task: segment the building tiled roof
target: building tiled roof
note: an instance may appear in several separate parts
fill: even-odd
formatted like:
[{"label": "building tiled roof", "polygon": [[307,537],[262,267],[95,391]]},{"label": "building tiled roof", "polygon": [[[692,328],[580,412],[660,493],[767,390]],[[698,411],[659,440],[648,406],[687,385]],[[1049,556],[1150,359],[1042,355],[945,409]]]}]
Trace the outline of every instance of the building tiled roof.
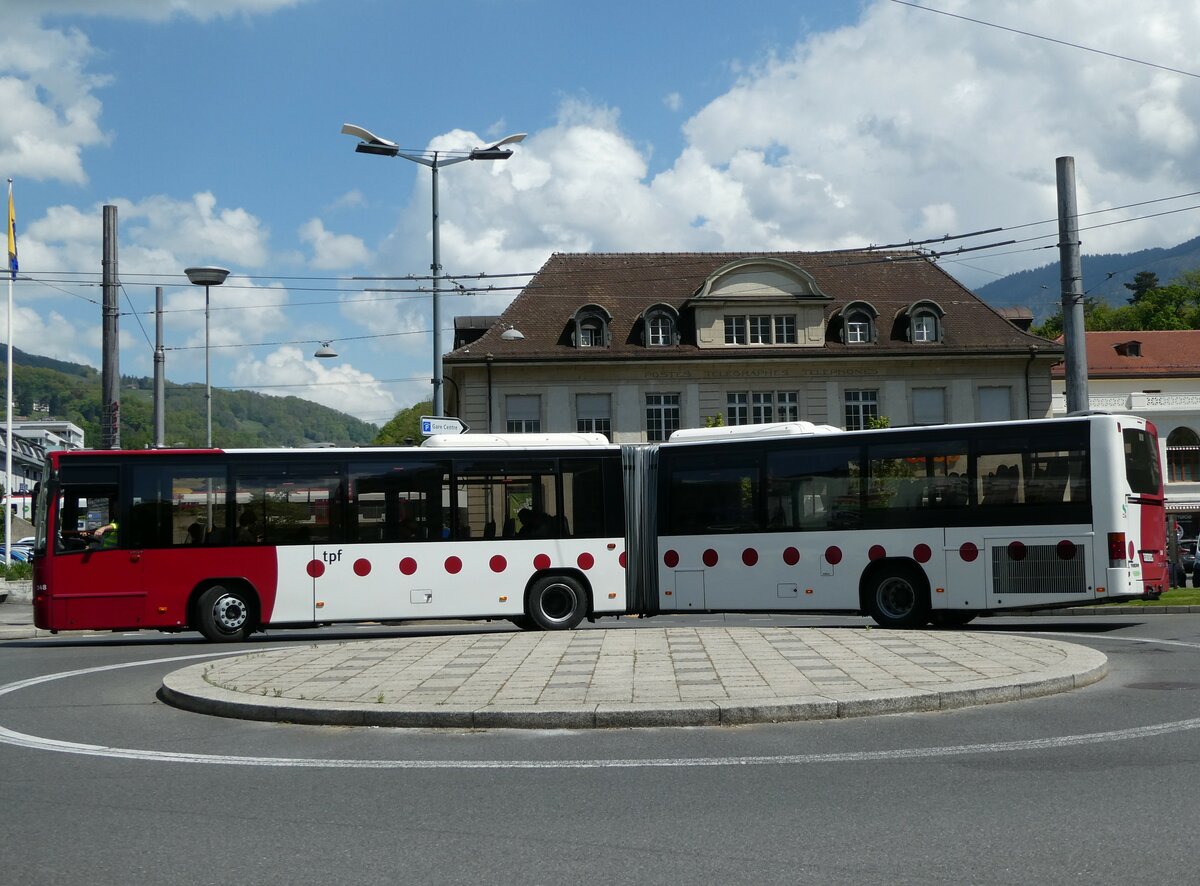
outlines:
[{"label": "building tiled roof", "polygon": [[[485,354],[521,360],[676,360],[689,357],[747,359],[784,356],[797,359],[874,355],[933,356],[990,351],[1002,354],[1027,353],[1036,346],[1042,354],[1061,354],[1062,346],[1020,330],[928,259],[912,251],[553,254],[496,322],[481,338],[445,356],[448,363],[481,361]],[[787,261],[806,271],[830,300],[821,302],[827,320],[850,302],[867,301],[878,310],[878,341],[871,345],[844,345],[831,330],[823,348],[698,348],[685,306],[711,274],[732,262],[755,258]],[[909,343],[895,317],[919,300],[933,300],[945,311],[943,342],[937,345]],[[642,344],[638,326],[644,310],[656,304],[669,304],[682,315],[680,345],[649,348]],[[578,309],[589,304],[601,306],[612,316],[610,346],[578,349],[570,341],[571,323]],[[519,341],[504,341],[500,334],[511,327],[523,333]]]},{"label": "building tiled roof", "polygon": [[[1095,378],[1152,377],[1200,377],[1200,330],[1147,330],[1135,331],[1086,332],[1088,377]],[[1062,378],[1065,372],[1064,364],[1057,364],[1052,369],[1052,376]],[[1131,342],[1139,342],[1140,348],[1128,348]],[[1140,351],[1140,356],[1131,355],[1130,351]]]}]

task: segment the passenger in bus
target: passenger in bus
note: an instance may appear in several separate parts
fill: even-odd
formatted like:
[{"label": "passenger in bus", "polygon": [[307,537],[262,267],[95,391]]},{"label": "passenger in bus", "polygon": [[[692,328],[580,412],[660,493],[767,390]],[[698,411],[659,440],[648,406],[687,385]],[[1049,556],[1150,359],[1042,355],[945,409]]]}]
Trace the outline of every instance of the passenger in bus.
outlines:
[{"label": "passenger in bus", "polygon": [[518,513],[518,517],[521,523],[521,528],[517,533],[517,537],[546,537],[551,529],[548,514],[529,508],[523,508]]},{"label": "passenger in bus", "polygon": [[200,545],[204,543],[204,528],[199,522],[193,522],[187,528],[187,534],[185,543],[188,545]]},{"label": "passenger in bus", "polygon": [[257,525],[256,519],[254,513],[248,509],[243,511],[239,518],[238,542],[241,544],[254,544],[262,541],[262,535]]}]

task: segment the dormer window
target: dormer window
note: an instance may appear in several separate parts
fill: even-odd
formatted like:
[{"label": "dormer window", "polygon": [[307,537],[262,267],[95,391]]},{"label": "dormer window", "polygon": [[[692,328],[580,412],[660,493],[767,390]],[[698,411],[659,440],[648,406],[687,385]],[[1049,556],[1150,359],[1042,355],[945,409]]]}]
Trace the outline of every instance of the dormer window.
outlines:
[{"label": "dormer window", "polygon": [[937,317],[930,312],[924,311],[914,316],[912,325],[914,342],[937,342]]},{"label": "dormer window", "polygon": [[603,345],[603,323],[597,318],[587,318],[579,322],[579,337],[578,341],[579,347],[599,347]]},{"label": "dormer window", "polygon": [[924,300],[911,305],[907,310],[907,333],[909,341],[918,344],[937,343],[943,341],[943,328],[942,319],[945,313],[937,303],[929,300]]},{"label": "dormer window", "polygon": [[868,344],[877,341],[876,328],[877,311],[868,302],[851,302],[844,310],[841,332],[842,340],[845,344]]},{"label": "dormer window", "polygon": [[866,343],[871,340],[870,327],[871,329],[870,317],[862,311],[849,316],[846,321],[846,337],[847,343]]},{"label": "dormer window", "polygon": [[643,341],[646,347],[667,347],[679,344],[678,316],[674,308],[668,305],[659,304],[648,308],[643,315],[642,320]]},{"label": "dormer window", "polygon": [[1118,355],[1126,357],[1141,357],[1141,342],[1137,340],[1133,340],[1116,344],[1114,348]]},{"label": "dormer window", "polygon": [[573,343],[578,348],[600,348],[607,347],[610,342],[610,329],[611,317],[605,309],[596,305],[588,305],[579,309],[576,313],[574,319]]}]

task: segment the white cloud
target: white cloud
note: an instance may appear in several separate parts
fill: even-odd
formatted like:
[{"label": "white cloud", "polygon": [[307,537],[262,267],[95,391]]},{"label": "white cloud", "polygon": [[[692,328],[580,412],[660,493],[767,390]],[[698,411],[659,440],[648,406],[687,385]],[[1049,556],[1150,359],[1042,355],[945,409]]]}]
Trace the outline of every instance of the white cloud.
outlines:
[{"label": "white cloud", "polygon": [[[647,152],[621,127],[619,111],[572,98],[563,103],[555,126],[531,135],[508,162],[454,168],[441,178],[442,263],[447,273],[536,269],[551,251],[822,249],[914,240],[1056,218],[1055,157],[1075,156],[1080,208],[1085,211],[1200,190],[1200,171],[1190,161],[1200,140],[1200,92],[1187,77],[879,0],[865,6],[860,21],[836,31],[806,35],[788,50],[740,67],[739,80],[684,123],[685,147],[666,170],[650,175]],[[984,12],[965,0],[947,0],[937,8],[1184,69],[1194,68],[1190,47],[1200,40],[1200,5],[1184,10],[1173,0],[1146,0],[1133,8],[1117,0],[995,0]],[[1085,231],[1085,251],[1119,251],[1177,243],[1200,233],[1200,215],[1182,214]],[[423,267],[428,255],[429,176],[416,174],[417,189],[404,219],[380,253],[391,267]],[[1046,252],[1034,249],[971,259],[1001,273],[1046,262]],[[472,133],[452,132],[436,140],[430,147],[457,148],[484,142]],[[1057,235],[1053,223],[1030,233]]]},{"label": "white cloud", "polygon": [[385,386],[369,374],[358,370],[340,358],[330,361],[309,356],[297,346],[284,346],[262,359],[244,357],[236,364],[239,383],[251,389],[258,385],[261,393],[278,396],[295,396],[314,401],[348,414],[371,417],[381,423],[390,419],[400,408],[396,399]]},{"label": "white cloud", "polygon": [[682,98],[679,92],[672,92],[665,96],[663,100],[663,105],[672,111],[679,111],[682,106]]},{"label": "white cloud", "polygon": [[86,73],[85,68],[94,52],[86,37],[77,32],[40,29],[32,16],[5,13],[3,30],[0,34],[0,108],[0,167],[13,177],[25,177],[37,180],[58,180],[78,184],[86,181],[81,155],[84,149],[108,141],[100,126],[100,103],[93,93],[107,83],[106,78]]},{"label": "white cloud", "polygon": [[313,218],[300,227],[299,234],[301,241],[308,243],[312,246],[313,253],[310,264],[315,268],[328,270],[363,266],[370,259],[370,253],[361,239],[351,235],[339,235],[327,231],[320,219]]}]

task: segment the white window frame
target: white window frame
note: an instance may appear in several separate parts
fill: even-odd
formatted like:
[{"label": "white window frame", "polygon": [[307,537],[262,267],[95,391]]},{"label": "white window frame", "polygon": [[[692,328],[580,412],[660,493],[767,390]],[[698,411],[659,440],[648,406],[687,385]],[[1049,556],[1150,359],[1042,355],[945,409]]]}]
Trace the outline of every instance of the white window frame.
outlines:
[{"label": "white window frame", "polygon": [[723,317],[724,327],[724,339],[726,345],[745,345],[747,341],[747,315],[727,315]]},{"label": "white window frame", "polygon": [[862,430],[868,427],[867,422],[869,418],[879,418],[879,392],[875,389],[846,389],[843,396],[845,424],[845,430]]},{"label": "white window frame", "polygon": [[583,433],[591,432],[604,434],[611,441],[611,394],[603,393],[581,393],[576,395],[577,431]]},{"label": "white window frame", "polygon": [[650,316],[647,321],[648,341],[648,347],[664,347],[673,344],[674,336],[674,321],[664,313],[657,313]]},{"label": "white window frame", "polygon": [[857,311],[846,318],[846,344],[866,344],[871,342],[871,321],[869,315],[861,311]]},{"label": "white window frame", "polygon": [[680,428],[681,410],[681,395],[677,393],[661,393],[655,392],[645,394],[646,412],[646,432],[648,442],[665,442],[672,432]]},{"label": "white window frame", "polygon": [[938,341],[938,319],[932,311],[924,310],[915,314],[913,318],[913,343],[932,343]]},{"label": "white window frame", "polygon": [[511,394],[505,396],[506,433],[541,433],[540,411],[541,401],[540,395],[517,395]]}]

